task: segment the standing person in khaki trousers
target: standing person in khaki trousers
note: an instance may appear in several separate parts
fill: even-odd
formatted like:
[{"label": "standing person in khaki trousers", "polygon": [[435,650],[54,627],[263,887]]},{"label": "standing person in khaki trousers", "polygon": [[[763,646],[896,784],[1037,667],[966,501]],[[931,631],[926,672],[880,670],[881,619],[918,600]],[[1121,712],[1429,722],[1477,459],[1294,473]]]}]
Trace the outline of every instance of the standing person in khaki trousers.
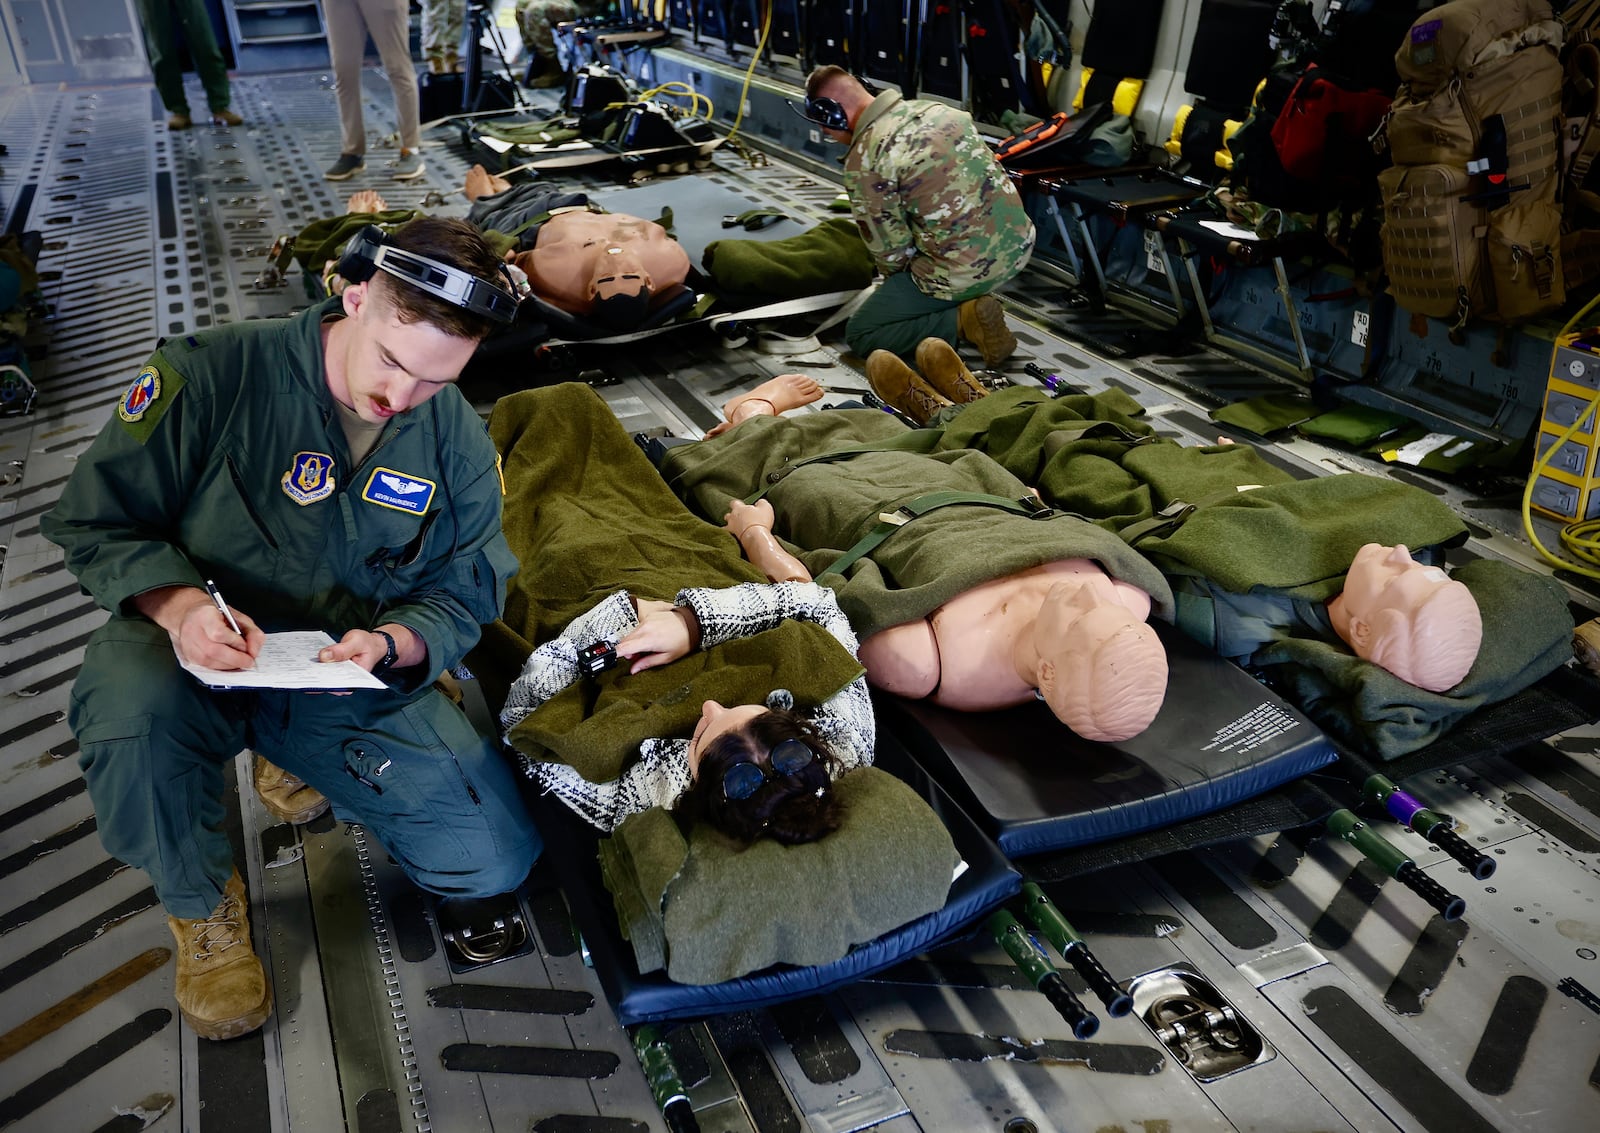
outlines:
[{"label": "standing person in khaki trousers", "polygon": [[342,135],[341,156],[325,173],[325,178],[342,182],[365,169],[366,138],[362,112],[361,72],[366,39],[370,33],[394,94],[401,149],[398,158],[387,164],[395,180],[412,180],[422,175],[424,167],[420,154],[420,124],[417,79],[409,48],[409,14],[407,0],[323,0],[330,53],[335,76]]}]

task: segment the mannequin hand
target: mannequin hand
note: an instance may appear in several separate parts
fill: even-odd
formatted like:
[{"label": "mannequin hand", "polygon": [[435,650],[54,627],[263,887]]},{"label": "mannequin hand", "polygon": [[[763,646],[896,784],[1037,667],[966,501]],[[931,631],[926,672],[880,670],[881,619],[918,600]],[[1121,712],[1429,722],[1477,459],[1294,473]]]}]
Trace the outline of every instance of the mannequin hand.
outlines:
[{"label": "mannequin hand", "polygon": [[693,610],[687,607],[676,607],[648,600],[639,602],[639,625],[617,643],[617,654],[635,661],[629,672],[635,674],[647,669],[661,666],[688,655],[694,648],[699,636],[699,625]]},{"label": "mannequin hand", "polygon": [[775,523],[775,514],[771,503],[767,500],[763,499],[752,505],[733,498],[725,518],[725,523],[729,531],[738,539],[742,540],[745,534],[752,528],[762,528],[770,531]]}]

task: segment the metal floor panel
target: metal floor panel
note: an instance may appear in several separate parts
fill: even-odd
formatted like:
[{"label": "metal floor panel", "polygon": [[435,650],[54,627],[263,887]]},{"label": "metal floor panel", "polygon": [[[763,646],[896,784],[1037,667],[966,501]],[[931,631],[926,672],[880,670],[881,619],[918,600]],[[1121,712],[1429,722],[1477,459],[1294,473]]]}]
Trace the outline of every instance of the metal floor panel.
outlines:
[{"label": "metal floor panel", "polygon": [[[275,983],[276,1015],[259,1036],[225,1044],[198,1043],[174,1015],[170,936],[142,874],[108,860],[95,837],[64,709],[85,638],[104,616],[79,592],[37,525],[113,401],[161,336],[228,321],[285,314],[305,303],[298,279],[257,287],[272,238],[339,210],[351,190],[376,187],[390,204],[464,213],[459,188],[469,161],[443,132],[425,138],[426,176],[402,185],[385,177],[388,83],[367,72],[368,170],[346,183],[321,178],[341,148],[325,72],[235,78],[233,99],[247,126],[171,133],[149,86],[0,90],[0,122],[12,151],[0,168],[0,206],[46,235],[40,273],[53,313],[35,369],[41,397],[32,417],[0,419],[0,1015],[0,1126],[55,1131],[115,1129],[416,1131],[537,1130],[545,1133],[663,1129],[642,1076],[565,919],[559,893],[535,883],[529,898],[538,950],[513,962],[452,974],[424,900],[361,832],[326,821],[298,831],[273,823],[248,791],[236,809],[257,945]],[[1600,1018],[1555,987],[1563,977],[1599,989],[1600,742],[1585,728],[1518,762],[1503,759],[1406,784],[1428,803],[1463,818],[1463,834],[1497,858],[1502,872],[1484,887],[1409,834],[1387,833],[1470,904],[1465,922],[1448,927],[1408,891],[1363,869],[1345,845],[1298,832],[1106,872],[1051,891],[1119,980],[1182,961],[1215,983],[1279,1051],[1278,1058],[1210,1084],[1195,1081],[1137,1019],[1105,1020],[1097,1038],[1082,1044],[981,934],[828,997],[683,1027],[673,1037],[703,1129],[740,1131],[1197,1130],[1587,1130],[1600,1048]],[[787,357],[690,329],[629,349],[572,347],[569,371],[603,370],[601,393],[626,427],[695,435],[717,420],[720,403],[775,373],[811,372],[837,402],[866,388],[856,364],[832,344]],[[1049,271],[1030,271],[1005,289],[1025,358],[1090,389],[1121,388],[1147,406],[1162,435],[1209,443],[1217,391],[1257,389],[1261,376],[1216,353],[1117,359],[1116,340],[1132,323],[1106,320],[1104,357],[1060,336],[1063,288]],[[703,179],[814,220],[825,215],[838,186],[777,162],[751,169],[725,153]],[[1474,550],[1532,563],[1505,511],[1440,487],[1484,531]],[[1307,474],[1381,468],[1306,441],[1274,444],[1271,459]],[[485,413],[496,395],[551,378],[529,358],[467,389]],[[1428,1073],[1398,1078],[1379,1055],[1387,1040],[1410,1052]],[[694,181],[661,182],[676,208],[692,207]],[[492,1049],[501,1072],[450,1069]]]}]

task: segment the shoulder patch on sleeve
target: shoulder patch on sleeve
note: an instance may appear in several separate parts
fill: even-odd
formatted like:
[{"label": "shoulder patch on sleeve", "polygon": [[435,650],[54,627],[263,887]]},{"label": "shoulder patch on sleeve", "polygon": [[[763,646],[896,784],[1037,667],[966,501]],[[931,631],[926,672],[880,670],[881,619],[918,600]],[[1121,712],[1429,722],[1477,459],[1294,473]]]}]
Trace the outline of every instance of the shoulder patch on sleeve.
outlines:
[{"label": "shoulder patch on sleeve", "polygon": [[142,368],[119,398],[116,411],[123,428],[142,444],[147,441],[169,406],[185,385],[184,377],[165,363],[158,355]]}]

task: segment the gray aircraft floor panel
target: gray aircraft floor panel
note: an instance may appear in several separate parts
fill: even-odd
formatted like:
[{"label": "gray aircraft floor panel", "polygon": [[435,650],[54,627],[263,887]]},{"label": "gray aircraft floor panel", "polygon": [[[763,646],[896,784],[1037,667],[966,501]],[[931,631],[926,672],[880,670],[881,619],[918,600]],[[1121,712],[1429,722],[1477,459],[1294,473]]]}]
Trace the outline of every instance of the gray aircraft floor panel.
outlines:
[{"label": "gray aircraft floor panel", "polygon": [[[368,170],[343,184],[321,178],[341,147],[326,71],[236,78],[233,99],[247,126],[170,133],[149,84],[0,90],[0,121],[12,151],[0,165],[0,203],[10,214],[30,191],[28,225],[46,235],[40,273],[53,318],[32,339],[40,401],[30,418],[0,418],[0,641],[0,864],[0,1113],[23,1130],[97,1130],[142,1104],[156,1128],[255,1130],[383,1130],[663,1129],[628,1042],[563,924],[558,893],[534,889],[536,954],[456,976],[417,892],[363,835],[327,820],[297,832],[272,822],[247,788],[235,809],[257,945],[274,978],[278,1012],[259,1035],[223,1045],[196,1042],[172,1004],[171,936],[142,874],[112,864],[95,837],[64,712],[85,637],[104,616],[77,589],[37,527],[72,466],[160,336],[304,307],[298,269],[279,282],[261,276],[272,239],[341,209],[350,191],[377,188],[390,205],[464,214],[461,182],[470,160],[444,128],[424,136],[425,176],[398,184],[384,170],[392,121],[386,78],[364,73]],[[1416,896],[1361,865],[1345,844],[1303,830],[1114,870],[1051,890],[1118,980],[1183,962],[1217,985],[1279,1050],[1279,1058],[1208,1084],[1197,1083],[1138,1019],[1105,1019],[1096,1039],[1082,1044],[983,933],[822,999],[685,1026],[672,1039],[692,1072],[689,1092],[706,1130],[983,1129],[1360,1130],[1445,1128],[1350,1051],[1378,1030],[1416,1051],[1446,1085],[1440,1094],[1491,1129],[1585,1130],[1599,1040],[1591,1008],[1554,990],[1562,977],[1599,987],[1595,872],[1600,865],[1600,740],[1580,728],[1523,763],[1504,758],[1407,783],[1423,800],[1464,820],[1462,834],[1494,856],[1502,872],[1482,886],[1411,834],[1384,832],[1470,905],[1466,920],[1448,928]],[[692,328],[628,348],[574,347],[564,370],[522,359],[467,391],[484,413],[500,393],[564,376],[593,380],[626,428],[696,436],[718,420],[723,401],[780,372],[811,372],[835,404],[867,388],[837,329],[800,354],[758,334],[739,346]],[[1024,360],[1088,390],[1120,388],[1148,406],[1161,434],[1208,444],[1217,432],[1205,413],[1226,398],[1283,387],[1259,370],[1213,351],[1125,353],[1131,336],[1161,345],[1158,331],[1119,308],[1092,322],[1068,307],[1059,273],[1041,266],[1004,289],[1022,349],[1002,372],[1025,384]],[[726,150],[700,178],[724,193],[818,219],[839,187],[774,159],[753,168]],[[1439,482],[1440,495],[1482,527],[1470,549],[1534,566],[1514,510]],[[564,1051],[593,1076],[450,1070],[445,1052],[460,1045]],[[586,993],[591,1002],[570,1015],[445,1006],[453,987]],[[1303,474],[1393,472],[1372,460],[1305,441],[1277,440],[1271,458]],[[594,177],[584,182],[600,199],[660,199],[691,208],[696,181],[660,181],[643,194]],[[70,997],[109,977],[124,988],[74,1016]],[[1079,340],[1057,329],[1070,315]]]}]

